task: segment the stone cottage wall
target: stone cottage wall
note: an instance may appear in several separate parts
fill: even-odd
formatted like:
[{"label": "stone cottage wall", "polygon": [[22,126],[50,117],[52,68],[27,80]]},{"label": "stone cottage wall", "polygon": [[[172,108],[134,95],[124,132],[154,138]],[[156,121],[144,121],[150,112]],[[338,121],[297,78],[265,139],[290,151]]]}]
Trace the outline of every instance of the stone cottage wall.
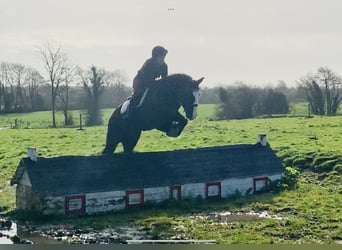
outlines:
[{"label": "stone cottage wall", "polygon": [[16,208],[22,210],[35,210],[40,211],[42,207],[42,203],[40,198],[33,192],[31,187],[25,185],[19,184],[16,188]]}]

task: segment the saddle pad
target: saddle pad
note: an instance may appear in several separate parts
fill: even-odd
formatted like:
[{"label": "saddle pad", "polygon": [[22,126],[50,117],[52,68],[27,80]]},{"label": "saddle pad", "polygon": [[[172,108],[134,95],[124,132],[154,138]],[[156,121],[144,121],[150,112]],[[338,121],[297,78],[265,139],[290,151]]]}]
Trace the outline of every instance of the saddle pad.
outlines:
[{"label": "saddle pad", "polygon": [[121,114],[123,114],[127,111],[130,104],[130,100],[126,100],[122,105],[120,111]]}]

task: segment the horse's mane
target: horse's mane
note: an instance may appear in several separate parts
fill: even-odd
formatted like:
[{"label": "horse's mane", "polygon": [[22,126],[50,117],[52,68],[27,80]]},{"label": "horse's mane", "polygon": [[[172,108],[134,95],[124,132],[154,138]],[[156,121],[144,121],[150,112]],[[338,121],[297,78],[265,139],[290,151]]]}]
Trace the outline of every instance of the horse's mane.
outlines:
[{"label": "horse's mane", "polygon": [[191,76],[184,74],[178,73],[176,74],[172,74],[168,76],[156,81],[156,83],[160,84],[164,84],[173,83],[171,84],[178,83],[182,83],[191,82],[193,80]]}]

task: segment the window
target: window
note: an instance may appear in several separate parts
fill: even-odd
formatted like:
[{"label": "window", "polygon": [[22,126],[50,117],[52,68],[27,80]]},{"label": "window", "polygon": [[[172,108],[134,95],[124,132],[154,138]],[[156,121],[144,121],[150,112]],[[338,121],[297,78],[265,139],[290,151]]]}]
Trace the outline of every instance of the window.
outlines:
[{"label": "window", "polygon": [[85,213],[86,197],[85,195],[76,195],[72,196],[66,196],[65,199],[65,214],[83,214]]},{"label": "window", "polygon": [[269,184],[269,178],[267,177],[255,177],[257,178],[253,178],[253,190],[254,194],[259,192],[265,187]]},{"label": "window", "polygon": [[180,200],[181,198],[181,186],[179,185],[175,185],[177,186],[170,186],[170,199],[176,200]]},{"label": "window", "polygon": [[206,196],[206,199],[211,198],[221,198],[221,183],[219,182],[209,182],[211,183],[206,183],[206,188],[205,192]]},{"label": "window", "polygon": [[144,190],[142,189],[138,189],[140,190],[132,190],[126,191],[126,207],[131,207],[140,206],[144,204]]}]

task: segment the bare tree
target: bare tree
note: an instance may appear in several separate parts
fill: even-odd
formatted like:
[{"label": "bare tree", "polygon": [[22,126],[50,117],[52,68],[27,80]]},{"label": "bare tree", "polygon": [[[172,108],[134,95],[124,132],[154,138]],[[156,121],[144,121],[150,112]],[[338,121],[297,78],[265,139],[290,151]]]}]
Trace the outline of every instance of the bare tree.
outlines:
[{"label": "bare tree", "polygon": [[322,87],[325,95],[326,107],[326,114],[329,115],[335,115],[337,111],[339,105],[342,100],[341,90],[342,82],[342,78],[330,69],[326,67],[320,67],[317,73],[316,78],[318,82]]},{"label": "bare tree", "polygon": [[307,101],[309,102],[311,110],[313,114],[320,115],[324,115],[325,113],[325,102],[324,95],[314,76],[313,76],[309,74],[305,77],[302,77],[299,82],[300,84],[305,90]]},{"label": "bare tree", "polygon": [[116,70],[110,73],[110,78],[113,83],[114,86],[113,86],[117,91],[118,96],[122,96],[126,91],[125,92],[126,86],[123,84],[126,83],[128,81],[128,77],[127,76],[123,71],[119,70]]},{"label": "bare tree", "polygon": [[315,75],[308,75],[300,80],[300,84],[302,85],[305,90],[307,98],[314,114],[321,115],[335,115],[340,104],[342,100],[341,85],[342,87],[342,78],[330,69],[325,67],[320,67]]},{"label": "bare tree", "polygon": [[28,93],[28,106],[27,108],[32,111],[36,110],[38,107],[40,101],[39,98],[40,98],[39,91],[39,87],[44,83],[44,79],[43,78],[38,71],[32,68],[28,68],[27,70],[27,74],[25,82],[26,87],[27,85]]},{"label": "bare tree", "polygon": [[99,125],[103,123],[100,111],[99,104],[100,97],[103,93],[106,85],[108,85],[108,79],[111,75],[103,69],[97,69],[94,65],[89,70],[85,72],[79,69],[79,75],[81,78],[84,89],[86,93],[87,99],[87,109],[88,113],[87,122],[88,125]]},{"label": "bare tree", "polygon": [[56,108],[56,99],[60,85],[62,81],[64,71],[66,67],[67,57],[62,51],[61,47],[55,45],[48,41],[44,46],[40,48],[40,52],[47,72],[48,73],[49,81],[51,85],[51,98],[52,120],[52,127],[56,128],[56,120],[55,116]]},{"label": "bare tree", "polygon": [[26,76],[26,69],[24,65],[20,64],[11,64],[11,70],[13,73],[13,75],[15,83],[15,91],[13,92],[14,96],[14,110],[15,112],[22,111],[24,111],[23,110],[25,106],[25,102],[23,94],[23,87]]},{"label": "bare tree", "polygon": [[119,105],[122,102],[130,95],[132,91],[131,88],[126,85],[128,81],[128,77],[124,71],[120,70],[115,70],[113,71],[107,72],[107,76],[106,78],[108,82],[108,86],[107,90],[103,94],[101,100],[100,105],[104,105],[106,107],[111,107]]},{"label": "bare tree", "polygon": [[34,102],[38,102],[38,85],[42,84],[44,80],[37,70],[25,66],[21,64],[13,63],[9,63],[3,62],[0,66],[0,110],[7,112],[13,112],[30,111],[34,110]]},{"label": "bare tree", "polygon": [[76,68],[71,66],[66,66],[63,71],[62,79],[63,83],[59,88],[58,92],[58,96],[61,101],[61,106],[64,116],[64,125],[72,125],[72,118],[69,114],[68,112],[69,108],[69,100],[70,100],[69,96],[70,84],[74,81],[76,73]]},{"label": "bare tree", "polygon": [[1,74],[2,90],[1,90],[3,102],[4,110],[7,113],[12,111],[14,100],[14,91],[15,87],[14,86],[15,82],[15,78],[14,77],[13,72],[11,69],[11,64],[9,63],[3,62],[5,63],[2,63],[0,68],[1,70]]},{"label": "bare tree", "polygon": [[4,102],[5,88],[6,76],[5,63],[1,63],[0,66],[0,112],[2,111],[2,107],[4,106],[3,100]]}]

